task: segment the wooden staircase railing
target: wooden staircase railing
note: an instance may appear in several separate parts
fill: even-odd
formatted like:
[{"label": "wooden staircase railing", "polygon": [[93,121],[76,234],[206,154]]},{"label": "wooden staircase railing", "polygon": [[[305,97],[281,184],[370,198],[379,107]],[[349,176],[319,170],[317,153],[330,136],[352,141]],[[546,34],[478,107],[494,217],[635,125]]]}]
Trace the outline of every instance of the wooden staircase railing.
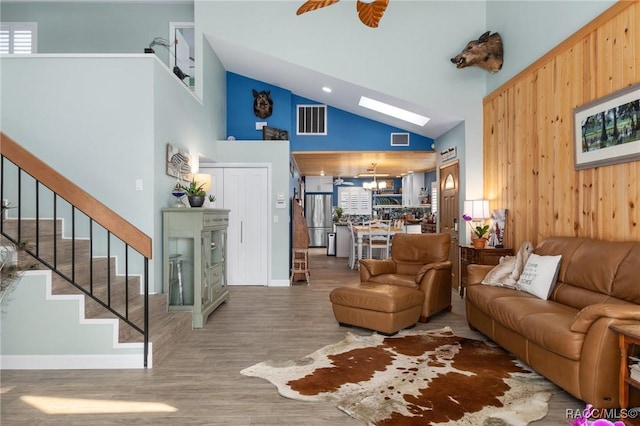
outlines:
[{"label": "wooden staircase railing", "polygon": [[[149,299],[148,262],[152,255],[152,243],[151,238],[38,158],[29,152],[5,134],[0,131],[0,199],[5,200],[7,180],[17,187],[17,230],[13,233],[6,232],[4,228],[4,211],[0,226],[0,234],[16,245],[22,241],[21,230],[22,210],[21,201],[26,197],[33,197],[36,211],[36,232],[31,236],[35,238],[34,248],[25,251],[78,289],[142,335],[144,342],[144,366],[147,367],[149,342]],[[112,258],[111,240],[113,236],[124,245],[124,274],[125,298],[123,306],[113,303],[111,299],[113,277],[107,276],[106,291],[94,292],[93,273],[89,278],[89,285],[77,281],[75,276],[76,264],[82,262],[75,258],[76,227],[75,220],[77,213],[82,215],[89,220],[89,229],[93,230],[94,223],[102,227],[107,233],[106,257]],[[39,251],[39,240],[41,232],[39,230],[40,187],[50,190],[53,198],[53,220],[56,221],[56,204],[59,198],[71,206],[71,273],[68,267],[58,268],[57,251],[55,245],[57,229],[53,228],[53,258],[41,255]],[[129,249],[135,250],[143,261],[143,300],[144,317],[142,326],[129,319]],[[31,177],[35,182],[35,191],[22,189],[22,181],[25,174]],[[13,163],[18,174],[9,178],[10,169],[5,162]],[[93,232],[90,230],[89,240],[93,240]]]}]

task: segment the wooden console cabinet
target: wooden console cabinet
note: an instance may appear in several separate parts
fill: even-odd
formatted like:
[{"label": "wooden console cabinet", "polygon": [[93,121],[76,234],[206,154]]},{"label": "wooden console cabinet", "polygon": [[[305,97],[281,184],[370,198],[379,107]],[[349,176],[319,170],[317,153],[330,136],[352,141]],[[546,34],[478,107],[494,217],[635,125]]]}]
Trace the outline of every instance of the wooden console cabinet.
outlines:
[{"label": "wooden console cabinet", "polygon": [[629,397],[631,389],[640,389],[640,382],[633,379],[630,375],[629,364],[630,366],[629,357],[633,355],[637,358],[640,345],[640,326],[633,324],[626,325],[613,325],[609,327],[619,335],[619,346],[621,353],[621,357],[619,379],[619,398],[621,410],[620,415],[620,419],[627,425],[640,425],[640,420],[636,420],[637,409],[632,407],[633,415],[629,416]]},{"label": "wooden console cabinet", "polygon": [[192,328],[202,328],[208,317],[219,305],[228,300],[229,296],[227,285],[227,233],[229,217],[229,209],[186,208],[163,208],[163,290],[167,297],[168,310],[173,311],[187,310],[192,312]]},{"label": "wooden console cabinet", "polygon": [[513,255],[513,250],[510,248],[501,248],[487,247],[480,249],[476,248],[471,245],[459,245],[460,255],[460,268],[459,275],[460,279],[459,292],[462,298],[464,295],[464,290],[468,283],[468,274],[467,267],[469,264],[492,265],[497,265],[502,256],[509,256]]}]

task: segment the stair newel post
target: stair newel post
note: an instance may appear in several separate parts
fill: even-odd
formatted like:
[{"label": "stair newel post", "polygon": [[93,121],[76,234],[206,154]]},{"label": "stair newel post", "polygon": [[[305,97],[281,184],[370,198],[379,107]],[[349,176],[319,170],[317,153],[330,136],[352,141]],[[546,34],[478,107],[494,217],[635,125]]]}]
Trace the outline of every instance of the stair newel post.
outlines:
[{"label": "stair newel post", "polygon": [[144,367],[147,368],[148,364],[149,335],[149,280],[148,276],[149,270],[149,260],[145,255],[144,260],[144,333],[143,331],[144,339]]}]

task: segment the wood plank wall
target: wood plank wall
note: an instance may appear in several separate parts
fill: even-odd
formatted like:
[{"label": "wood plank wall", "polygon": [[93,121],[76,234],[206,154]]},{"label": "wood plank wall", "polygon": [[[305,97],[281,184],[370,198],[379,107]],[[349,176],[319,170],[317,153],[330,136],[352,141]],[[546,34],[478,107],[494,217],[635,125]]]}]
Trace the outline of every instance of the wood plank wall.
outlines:
[{"label": "wood plank wall", "polygon": [[484,154],[484,196],[491,201],[491,208],[508,208],[507,228],[505,246],[518,248],[523,241],[530,241],[535,245],[548,236],[577,236],[611,240],[640,240],[640,161],[575,171],[574,164],[573,119],[575,108],[640,81],[640,1],[619,1],[580,30],[484,99]]}]

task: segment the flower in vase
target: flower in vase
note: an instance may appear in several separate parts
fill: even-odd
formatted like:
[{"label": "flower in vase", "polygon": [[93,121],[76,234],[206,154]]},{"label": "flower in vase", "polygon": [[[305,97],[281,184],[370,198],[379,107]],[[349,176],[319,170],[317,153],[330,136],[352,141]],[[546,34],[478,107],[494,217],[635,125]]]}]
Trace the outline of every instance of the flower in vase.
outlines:
[{"label": "flower in vase", "polygon": [[477,225],[474,226],[473,222],[473,218],[469,215],[467,214],[463,214],[462,217],[471,229],[472,231],[478,239],[483,239],[486,234],[489,228],[489,225],[485,225],[481,226]]}]

